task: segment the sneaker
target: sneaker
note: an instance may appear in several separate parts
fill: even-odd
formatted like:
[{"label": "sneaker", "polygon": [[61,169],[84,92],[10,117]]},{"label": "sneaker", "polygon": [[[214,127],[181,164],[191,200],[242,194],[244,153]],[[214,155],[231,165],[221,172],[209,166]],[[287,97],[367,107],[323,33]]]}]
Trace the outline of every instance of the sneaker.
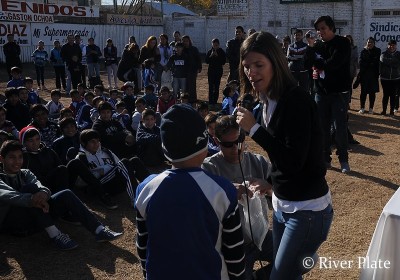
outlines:
[{"label": "sneaker", "polygon": [[40,85],[38,88],[37,86],[37,90],[40,91],[41,89]]},{"label": "sneaker", "polygon": [[364,109],[360,109],[358,112],[358,113],[363,114],[365,113],[365,110]]},{"label": "sneaker", "polygon": [[374,112],[372,108],[371,107],[369,110],[369,114],[372,114],[373,116]]},{"label": "sneaker", "polygon": [[394,116],[394,111],[392,111],[388,114],[391,116]]},{"label": "sneaker", "polygon": [[68,234],[60,233],[55,237],[53,238],[52,239],[56,247],[61,250],[70,250],[74,249],[79,246],[78,245],[75,241],[70,238]]},{"label": "sneaker", "polygon": [[394,109],[394,111],[392,112],[397,113],[398,111],[398,109]]},{"label": "sneaker", "polygon": [[342,162],[340,163],[341,167],[341,171],[342,173],[346,173],[350,172],[350,167],[348,162]]},{"label": "sneaker", "polygon": [[100,201],[107,209],[112,210],[116,209],[118,208],[118,204],[115,203],[110,196],[111,195],[105,194],[100,199]]},{"label": "sneaker", "polygon": [[386,115],[386,112],[383,111],[379,114],[382,115]]},{"label": "sneaker", "polygon": [[118,239],[123,233],[114,232],[107,227],[105,227],[97,234],[96,235],[96,242],[101,242],[112,241]]},{"label": "sneaker", "polygon": [[70,214],[68,214],[60,218],[60,221],[73,225],[77,226],[81,226],[82,224],[76,217]]}]

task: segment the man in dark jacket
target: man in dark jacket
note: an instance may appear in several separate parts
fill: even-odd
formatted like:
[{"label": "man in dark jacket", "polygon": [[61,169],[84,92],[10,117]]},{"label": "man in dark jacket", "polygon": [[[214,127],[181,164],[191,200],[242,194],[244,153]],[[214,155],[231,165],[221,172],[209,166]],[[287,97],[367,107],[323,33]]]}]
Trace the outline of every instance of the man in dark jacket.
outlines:
[{"label": "man in dark jacket", "polygon": [[298,82],[300,86],[302,86],[307,92],[309,89],[309,76],[308,71],[305,60],[306,59],[307,45],[303,40],[303,32],[300,28],[295,31],[295,42],[291,44],[288,48],[287,57],[290,69],[293,75]]},{"label": "man in dark jacket", "polygon": [[230,72],[229,71],[228,82],[232,80],[239,80],[239,73],[238,73],[240,57],[240,47],[244,40],[245,34],[244,30],[242,26],[237,26],[235,30],[235,38],[229,40],[226,45],[226,55],[228,59]]},{"label": "man in dark jacket", "polygon": [[224,51],[220,47],[220,43],[218,39],[212,39],[212,48],[207,52],[205,60],[206,63],[209,64],[208,71],[209,96],[209,104],[214,106],[218,102],[220,82],[222,77],[223,71],[223,66],[226,61],[226,55]]},{"label": "man in dark jacket", "polygon": [[11,72],[11,68],[15,66],[21,68],[21,61],[19,56],[20,56],[21,51],[20,47],[14,40],[14,35],[12,34],[7,34],[7,40],[8,42],[3,45],[3,50],[5,57],[7,70],[9,77],[10,81],[12,79]]},{"label": "man in dark jacket", "polygon": [[68,95],[71,89],[72,75],[73,73],[69,70],[73,69],[76,69],[77,71],[76,75],[73,76],[78,77],[78,81],[79,80],[81,76],[80,67],[82,59],[82,53],[81,49],[78,45],[74,43],[74,36],[71,34],[67,36],[67,38],[68,42],[62,46],[61,51],[61,56],[66,65],[67,83],[67,87],[66,92]]},{"label": "man in dark jacket", "polygon": [[320,116],[324,137],[324,154],[327,167],[331,167],[331,127],[333,123],[336,130],[336,146],[342,172],[346,173],[350,171],[350,167],[348,161],[348,146],[347,115],[349,96],[349,88],[351,88],[350,61],[351,52],[350,43],[348,39],[335,34],[336,30],[333,19],[329,16],[321,16],[315,21],[314,26],[322,40],[313,46],[310,45],[315,52],[313,64],[313,81],[318,84],[319,88],[315,98]]}]

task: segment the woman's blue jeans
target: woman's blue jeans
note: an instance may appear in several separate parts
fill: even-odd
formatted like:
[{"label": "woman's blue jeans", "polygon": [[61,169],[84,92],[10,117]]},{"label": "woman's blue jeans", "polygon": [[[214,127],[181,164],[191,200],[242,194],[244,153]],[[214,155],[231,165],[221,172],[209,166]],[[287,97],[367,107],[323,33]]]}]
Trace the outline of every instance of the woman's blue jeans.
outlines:
[{"label": "woman's blue jeans", "polygon": [[294,213],[286,213],[279,211],[274,211],[273,220],[273,231],[274,263],[270,277],[271,280],[283,280],[302,279],[301,275],[311,268],[308,266],[315,260],[311,261],[319,247],[327,238],[333,217],[333,210],[331,205],[328,205],[323,211],[298,211]]}]

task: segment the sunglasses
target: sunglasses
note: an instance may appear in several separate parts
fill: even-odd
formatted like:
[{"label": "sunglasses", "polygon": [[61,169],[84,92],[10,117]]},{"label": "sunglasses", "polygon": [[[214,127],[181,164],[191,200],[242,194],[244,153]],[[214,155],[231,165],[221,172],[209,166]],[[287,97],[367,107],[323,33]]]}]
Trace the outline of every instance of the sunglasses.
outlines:
[{"label": "sunglasses", "polygon": [[239,143],[243,143],[245,139],[245,133],[244,133],[241,131],[238,137],[235,141],[221,141],[218,139],[220,145],[226,148],[232,148],[234,145],[238,145]]}]

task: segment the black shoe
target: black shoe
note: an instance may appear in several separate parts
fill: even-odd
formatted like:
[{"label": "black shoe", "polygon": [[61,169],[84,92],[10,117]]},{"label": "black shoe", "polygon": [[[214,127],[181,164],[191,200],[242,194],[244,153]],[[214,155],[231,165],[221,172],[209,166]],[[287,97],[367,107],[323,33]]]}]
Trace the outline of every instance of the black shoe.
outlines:
[{"label": "black shoe", "polygon": [[354,139],[350,139],[348,142],[349,144],[354,145],[359,145],[360,143],[360,142],[356,140],[353,138]]},{"label": "black shoe", "polygon": [[116,209],[118,208],[118,204],[114,202],[112,198],[111,198],[109,194],[104,194],[100,199],[101,204],[107,208],[107,209],[112,210]]},{"label": "black shoe", "polygon": [[386,112],[383,111],[379,114],[382,115],[386,115]]}]

